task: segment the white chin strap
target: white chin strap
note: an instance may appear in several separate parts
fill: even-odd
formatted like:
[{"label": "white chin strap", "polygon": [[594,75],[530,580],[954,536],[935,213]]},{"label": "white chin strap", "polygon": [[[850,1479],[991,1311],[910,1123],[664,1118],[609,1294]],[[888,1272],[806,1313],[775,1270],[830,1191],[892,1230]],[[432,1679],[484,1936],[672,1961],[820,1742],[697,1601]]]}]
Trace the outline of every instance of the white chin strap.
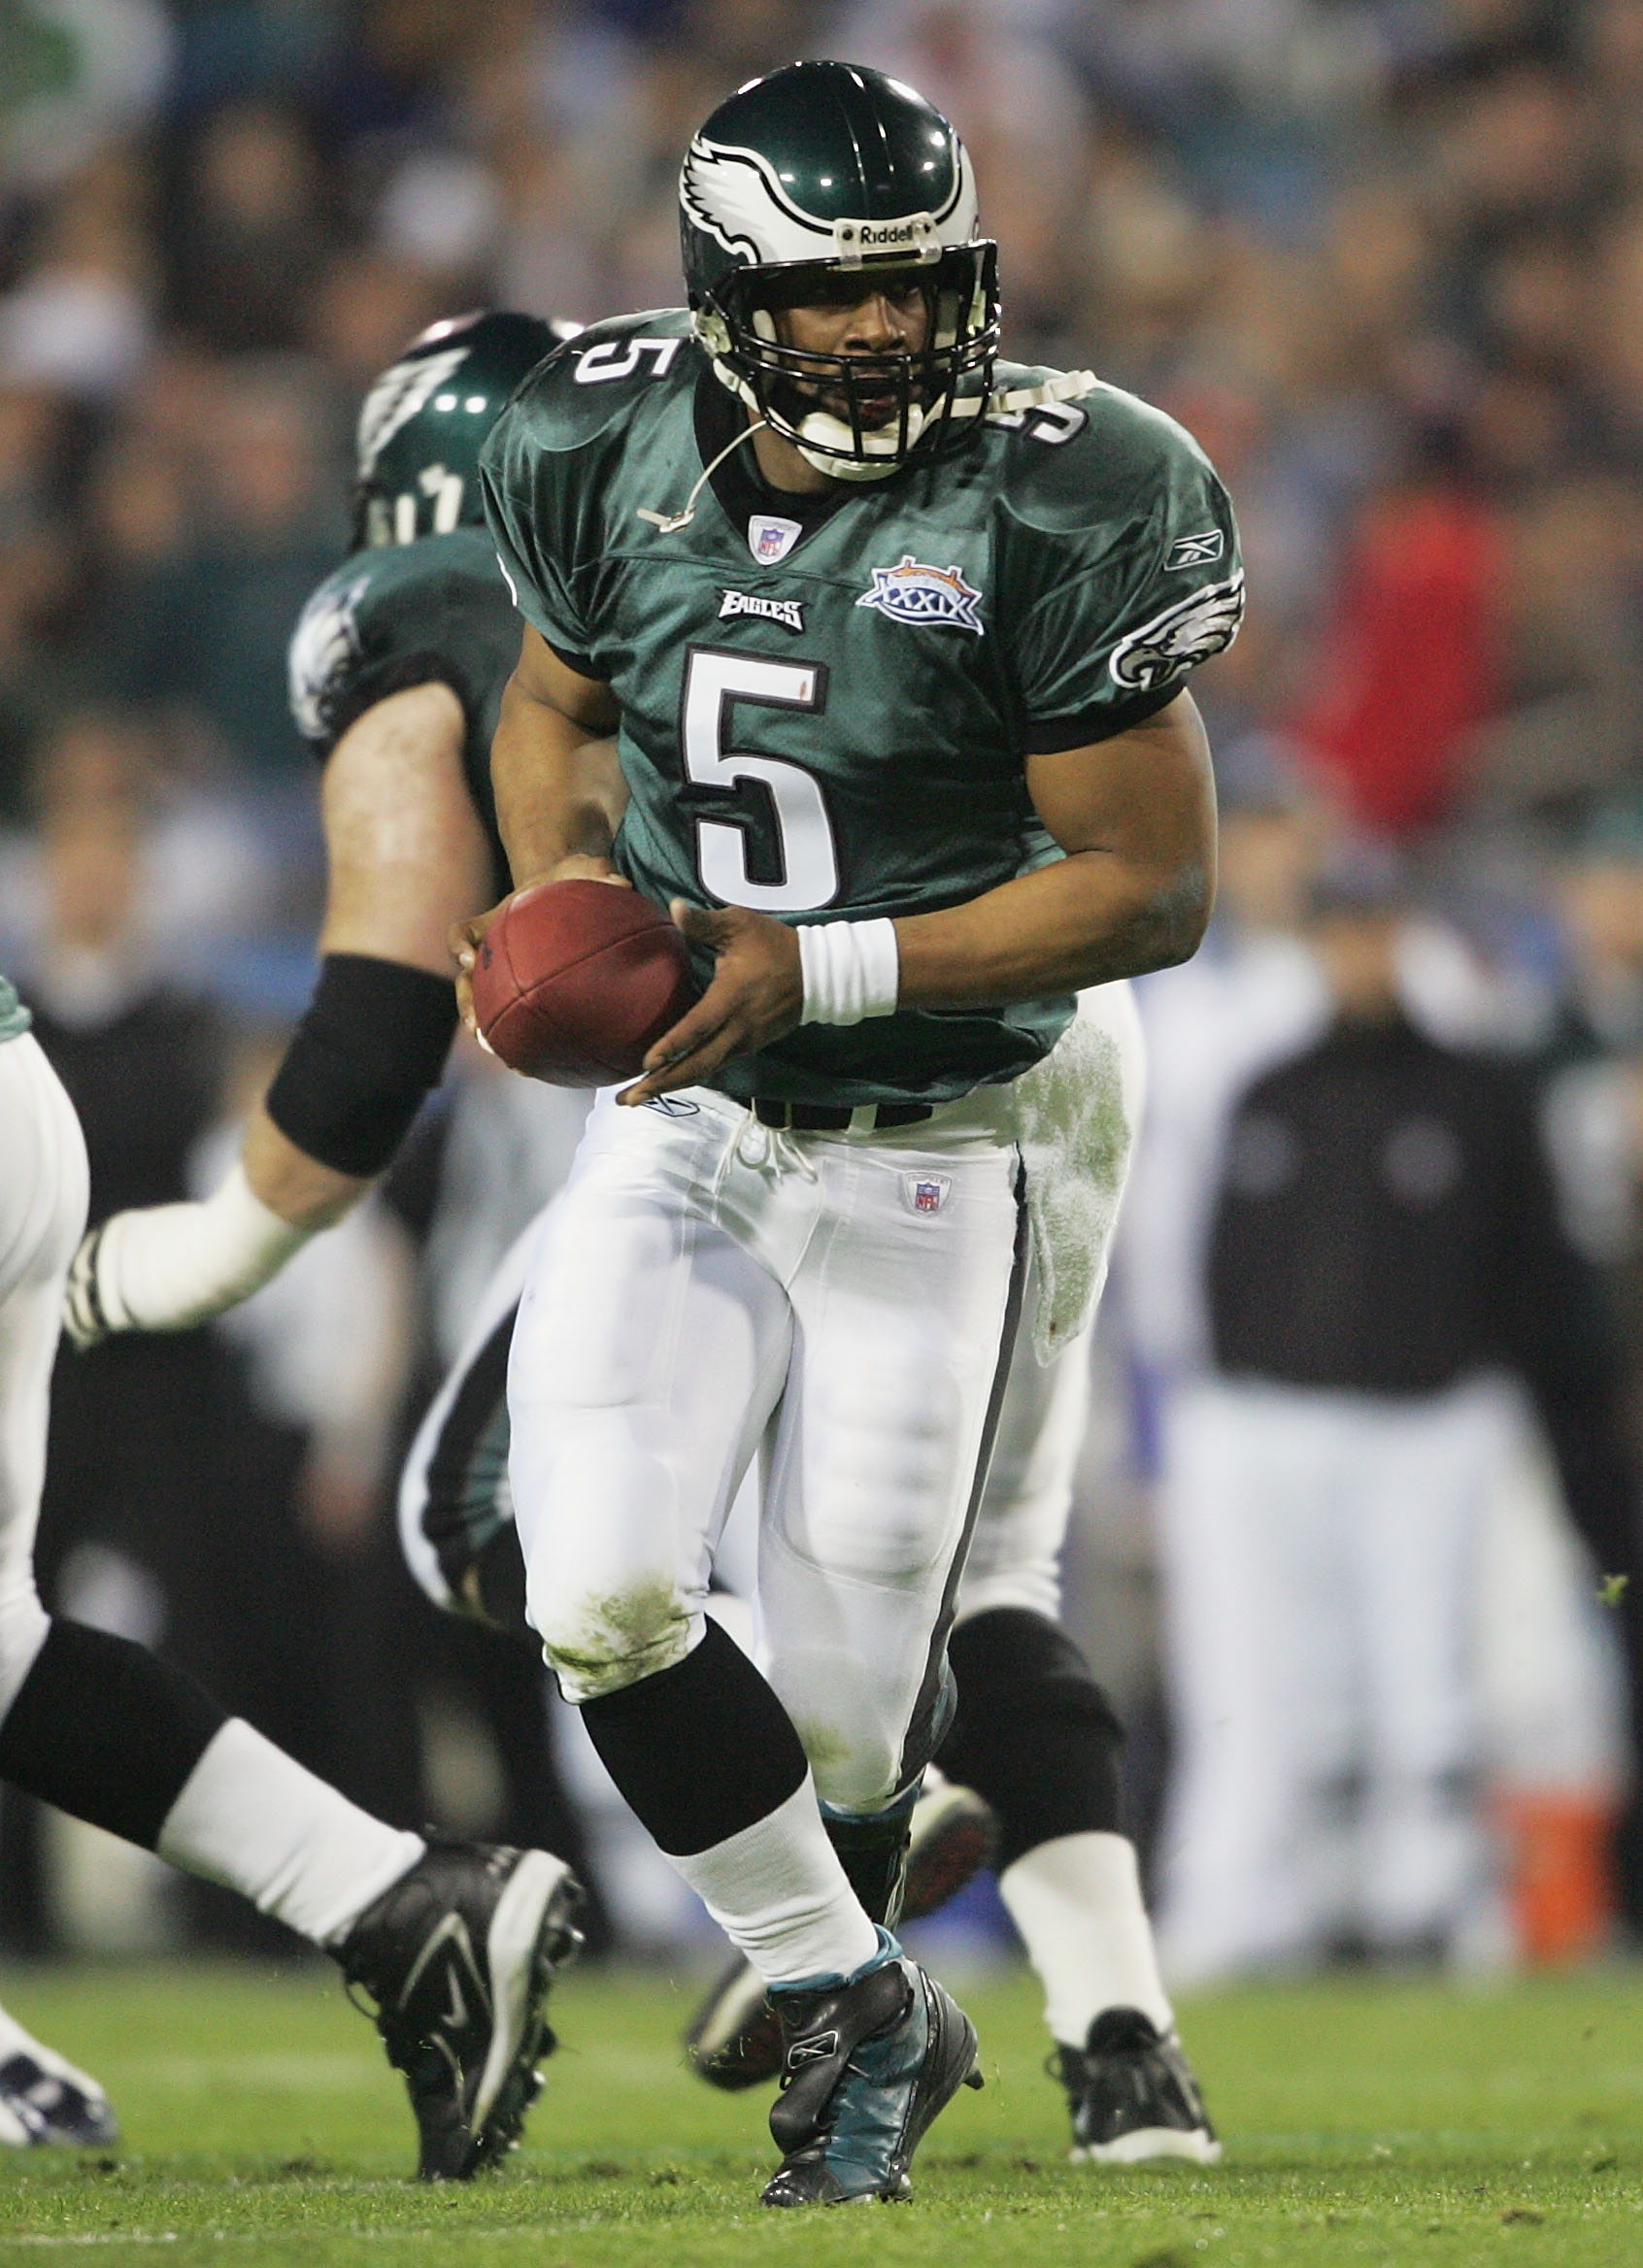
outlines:
[{"label": "white chin strap", "polygon": [[860,445],[866,456],[855,456],[855,439],[850,424],[820,410],[809,412],[796,428],[777,413],[761,408],[755,388],[738,374],[728,360],[728,336],[716,318],[698,313],[692,317],[697,337],[707,350],[716,377],[760,419],[793,445],[807,463],[826,477],[855,484],[880,481],[899,470],[929,418],[918,405],[909,406],[906,449],[900,447],[900,421],[863,433]]},{"label": "white chin strap", "polygon": [[[905,447],[900,418],[884,427],[863,431],[858,444],[850,424],[820,410],[807,414],[796,430],[785,428],[807,463],[825,476],[849,483],[874,482],[890,476],[904,464],[928,421],[926,413],[916,403],[908,407]],[[865,454],[853,454],[858,447]]]}]

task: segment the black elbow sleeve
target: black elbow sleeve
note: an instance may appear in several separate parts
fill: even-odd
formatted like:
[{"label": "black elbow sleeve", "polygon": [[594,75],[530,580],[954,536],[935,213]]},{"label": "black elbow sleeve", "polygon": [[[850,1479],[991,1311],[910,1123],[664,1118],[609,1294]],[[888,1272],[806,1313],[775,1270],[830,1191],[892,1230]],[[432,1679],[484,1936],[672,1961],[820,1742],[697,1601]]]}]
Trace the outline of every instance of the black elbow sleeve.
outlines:
[{"label": "black elbow sleeve", "polygon": [[376,1177],[390,1162],[425,1096],[441,1078],[458,1017],[453,981],[402,963],[350,952],[325,955],[316,991],[269,1089],[265,1106],[274,1124],[306,1154],[340,1173],[364,1178]]}]

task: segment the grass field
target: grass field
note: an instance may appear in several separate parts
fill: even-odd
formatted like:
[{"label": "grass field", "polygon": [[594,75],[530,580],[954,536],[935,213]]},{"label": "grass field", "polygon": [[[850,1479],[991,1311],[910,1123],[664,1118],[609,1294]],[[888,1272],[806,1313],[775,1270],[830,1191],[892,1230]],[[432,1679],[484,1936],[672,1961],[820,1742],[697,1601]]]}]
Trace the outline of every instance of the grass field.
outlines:
[{"label": "grass field", "polygon": [[1183,2025],[1227,2145],[1223,2166],[1091,2174],[1068,2166],[1059,2094],[1043,2076],[1034,1989],[1023,1974],[963,1994],[981,2028],[988,2087],[946,2113],[916,2161],[913,2204],[855,2213],[765,2215],[754,2197],[773,2161],[758,2099],[718,2097],[683,2071],[674,2043],[692,1986],[653,1977],[572,1975],[554,1998],[564,2041],[524,2148],[504,2171],[467,2188],[426,2189],[403,2178],[413,2151],[398,2083],[328,1972],[254,1972],[200,1965],[0,1974],[0,1996],[28,2023],[105,2080],[124,2119],[124,2141],[108,2153],[0,2152],[0,2260],[209,2261],[251,2268],[414,2267],[450,2260],[468,2268],[709,2268],[749,2258],[806,2267],[1088,2263],[1121,2268],[1253,2268],[1264,2263],[1643,2268],[1643,1975],[1630,1971],[1477,1992],[1352,1984],[1238,1991],[1186,2007]]}]

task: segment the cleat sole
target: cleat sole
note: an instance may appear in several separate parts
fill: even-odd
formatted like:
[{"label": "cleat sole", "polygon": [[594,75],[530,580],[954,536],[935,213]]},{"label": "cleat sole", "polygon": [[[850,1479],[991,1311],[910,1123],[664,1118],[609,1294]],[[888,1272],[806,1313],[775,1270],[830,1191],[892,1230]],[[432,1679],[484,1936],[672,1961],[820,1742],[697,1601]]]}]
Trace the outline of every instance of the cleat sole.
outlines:
[{"label": "cleat sole", "polygon": [[1223,2153],[1222,2143],[1203,2131],[1165,2127],[1138,2128],[1106,2144],[1074,2147],[1068,2154],[1073,2164],[1133,2164],[1159,2159],[1180,2159],[1209,2166],[1219,2163]]},{"label": "cleat sole", "polygon": [[462,2179],[504,2156],[518,2142],[525,2113],[542,2089],[542,2075],[535,2068],[538,2055],[552,2047],[542,2007],[554,1975],[573,1958],[583,1940],[574,1920],[583,1895],[565,1863],[540,1851],[526,1851],[499,1900],[487,1935],[487,1960],[496,1984],[491,2042],[471,2116],[473,2141]]}]

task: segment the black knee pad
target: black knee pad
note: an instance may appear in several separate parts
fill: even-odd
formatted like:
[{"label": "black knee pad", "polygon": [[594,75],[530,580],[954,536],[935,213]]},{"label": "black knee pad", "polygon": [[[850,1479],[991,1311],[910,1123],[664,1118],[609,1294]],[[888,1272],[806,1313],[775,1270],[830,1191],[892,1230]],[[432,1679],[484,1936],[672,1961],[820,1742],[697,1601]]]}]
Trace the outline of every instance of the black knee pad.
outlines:
[{"label": "black knee pad", "polygon": [[0,1777],[59,1809],[146,1848],[154,1849],[167,1815],[227,1716],[186,1673],[140,1646],[84,1625],[56,1618],[0,1729]]},{"label": "black knee pad", "polygon": [[999,1823],[998,1872],[1040,1844],[1082,1832],[1123,1832],[1120,1765],[1123,1737],[1122,1725],[1076,1645],[1056,1623],[1028,1609],[1004,1608],[983,1613],[956,1627],[948,1651],[957,1686],[957,1714],[934,1759],[949,1780],[976,1790],[992,1807]]},{"label": "black knee pad", "polygon": [[582,1703],[583,1722],[619,1789],[665,1854],[680,1856],[696,1854],[756,1823],[799,1790],[809,1768],[804,1750],[783,1707],[755,1666],[711,1617],[701,1641],[684,1660],[620,1690]]}]

